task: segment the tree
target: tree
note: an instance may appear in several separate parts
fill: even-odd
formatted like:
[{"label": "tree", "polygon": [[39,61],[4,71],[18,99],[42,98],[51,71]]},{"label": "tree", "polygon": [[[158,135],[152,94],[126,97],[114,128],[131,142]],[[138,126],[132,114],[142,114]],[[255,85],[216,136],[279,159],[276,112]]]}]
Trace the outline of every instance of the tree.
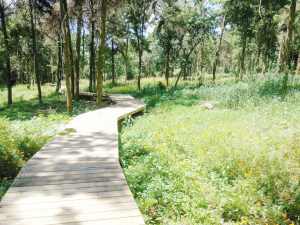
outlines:
[{"label": "tree", "polygon": [[146,23],[149,21],[151,14],[149,10],[151,7],[155,2],[154,0],[127,0],[128,3],[127,8],[127,17],[129,21],[132,26],[133,33],[136,39],[132,43],[138,53],[138,92],[140,92],[140,82],[142,74],[142,61],[143,53],[145,46],[145,37]]},{"label": "tree", "polygon": [[228,13],[228,22],[231,22],[232,25],[235,25],[240,36],[240,42],[242,49],[239,59],[239,70],[238,77],[242,80],[244,72],[245,72],[245,62],[247,43],[248,39],[252,38],[254,34],[253,31],[255,26],[258,21],[257,13],[254,8],[255,4],[254,6],[251,1],[234,0],[229,3],[227,1]]},{"label": "tree", "polygon": [[62,27],[63,46],[65,59],[65,63],[66,83],[67,100],[66,104],[67,112],[70,114],[72,111],[72,96],[70,84],[71,84],[70,80],[72,71],[71,57],[70,50],[70,38],[67,31],[69,24],[68,9],[66,0],[60,0],[60,7]]},{"label": "tree", "polygon": [[77,14],[78,12],[77,19],[77,25],[76,44],[76,49],[75,68],[75,83],[74,81],[75,87],[74,89],[75,93],[75,101],[78,102],[79,102],[79,81],[80,73],[79,75],[80,69],[80,54],[81,48],[80,50],[81,44],[81,34],[83,19],[83,12],[82,8],[83,4],[83,0],[77,0],[76,5],[77,3]]},{"label": "tree", "polygon": [[291,0],[290,6],[288,19],[287,24],[287,31],[284,39],[282,43],[282,48],[280,52],[279,53],[279,57],[278,61],[279,65],[279,71],[282,71],[284,67],[284,66],[281,65],[289,65],[290,47],[292,38],[292,34],[294,30],[295,13],[296,9],[296,0]]},{"label": "tree", "polygon": [[94,5],[94,1],[92,0],[89,1],[90,5],[90,9],[91,11],[89,21],[90,19],[90,62],[89,67],[90,71],[89,76],[89,91],[92,92],[93,90],[93,82],[95,86],[95,42],[94,44],[95,38],[95,16]]},{"label": "tree", "polygon": [[41,86],[40,80],[40,77],[38,61],[38,55],[36,47],[37,47],[36,37],[36,33],[35,28],[33,10],[34,10],[33,5],[33,0],[29,0],[30,15],[30,19],[32,36],[33,43],[32,46],[34,58],[34,69],[35,73],[36,81],[38,88],[38,92],[39,100],[41,103],[42,99]]},{"label": "tree", "polygon": [[6,23],[6,18],[5,11],[7,8],[4,4],[4,0],[0,0],[0,12],[2,28],[3,35],[4,37],[5,49],[4,53],[6,62],[6,74],[8,93],[8,103],[9,105],[12,104],[12,89],[11,72],[10,51],[10,49],[8,39],[9,39],[8,37]]},{"label": "tree", "polygon": [[190,68],[192,60],[191,57],[195,51],[197,46],[204,40],[205,34],[209,33],[211,26],[210,18],[205,16],[203,12],[203,1],[195,1],[194,4],[186,5],[182,6],[184,7],[178,17],[178,23],[181,26],[180,31],[180,35],[178,45],[180,53],[179,55],[180,69],[175,85],[175,89],[176,89],[180,77],[183,72],[183,79],[185,79]]},{"label": "tree", "polygon": [[175,19],[176,15],[180,10],[175,4],[175,1],[166,1],[166,3],[162,5],[163,10],[160,16],[160,19],[157,28],[156,33],[157,39],[158,37],[159,42],[158,42],[163,51],[163,56],[165,59],[165,81],[167,88],[169,84],[170,59],[172,52],[174,50],[176,43],[179,39],[179,37],[176,30],[177,30],[176,26],[178,26]]},{"label": "tree", "polygon": [[221,30],[218,46],[216,51],[214,60],[213,65],[213,74],[212,83],[214,83],[216,78],[216,72],[217,60],[218,62],[219,55],[221,48],[222,40],[226,25],[226,12],[224,12],[221,28]]},{"label": "tree", "polygon": [[98,58],[97,71],[98,75],[97,80],[97,101],[96,103],[99,108],[102,102],[102,89],[103,83],[102,85],[104,66],[104,50],[105,40],[105,36],[106,26],[105,28],[106,22],[106,14],[107,0],[101,0],[101,17],[100,36],[100,41],[98,51]]}]

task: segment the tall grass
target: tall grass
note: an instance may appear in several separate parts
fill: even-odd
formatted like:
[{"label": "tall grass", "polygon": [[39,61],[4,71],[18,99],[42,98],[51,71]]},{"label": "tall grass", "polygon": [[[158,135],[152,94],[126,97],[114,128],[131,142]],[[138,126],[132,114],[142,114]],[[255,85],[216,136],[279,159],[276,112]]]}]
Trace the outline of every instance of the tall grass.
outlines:
[{"label": "tall grass", "polygon": [[[166,92],[159,89],[153,85],[146,85],[140,93],[135,95],[142,98],[149,106],[147,115],[134,120],[130,119],[125,120],[121,133],[120,159],[126,178],[133,193],[148,224],[295,224],[300,222],[300,178],[299,174],[300,164],[300,142],[299,133],[300,127],[299,106],[300,96],[300,78],[291,77],[288,85],[289,91],[284,95],[281,88],[282,76],[263,76],[256,76],[251,79],[241,82],[230,81],[220,82],[213,86],[206,86],[198,88],[194,85],[183,87],[176,91],[170,89]],[[205,110],[201,105],[206,102],[214,103],[215,108],[211,110]]]}]

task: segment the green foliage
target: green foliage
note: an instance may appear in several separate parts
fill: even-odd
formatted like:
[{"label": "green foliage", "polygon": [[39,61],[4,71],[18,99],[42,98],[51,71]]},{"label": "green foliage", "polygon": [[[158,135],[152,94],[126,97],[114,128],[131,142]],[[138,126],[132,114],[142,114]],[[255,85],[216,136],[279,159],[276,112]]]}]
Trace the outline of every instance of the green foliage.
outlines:
[{"label": "green foliage", "polygon": [[[287,94],[283,96],[281,91],[282,76],[271,75],[266,77],[256,76],[252,79],[241,82],[228,81],[222,82],[210,87],[182,86],[176,91],[170,89],[166,92],[161,91],[158,87],[150,84],[143,86],[140,96],[149,106],[147,116],[139,117],[133,121],[129,119],[124,123],[121,131],[120,162],[132,192],[149,224],[209,224],[232,223],[269,224],[277,223],[284,224],[299,223],[299,195],[299,154],[300,139],[297,134],[300,122],[298,114],[300,93],[300,78],[294,78],[289,81]],[[210,102],[215,106],[213,110],[207,110],[200,106],[206,102]]]}]

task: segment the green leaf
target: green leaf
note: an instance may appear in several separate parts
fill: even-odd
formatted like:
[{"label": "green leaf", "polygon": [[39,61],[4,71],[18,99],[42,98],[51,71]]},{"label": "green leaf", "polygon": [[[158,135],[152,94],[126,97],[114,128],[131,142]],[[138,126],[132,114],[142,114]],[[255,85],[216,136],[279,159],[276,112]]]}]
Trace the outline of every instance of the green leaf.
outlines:
[{"label": "green leaf", "polygon": [[62,118],[63,121],[71,121],[73,119],[67,118]]},{"label": "green leaf", "polygon": [[153,205],[153,204],[157,203],[157,201],[152,199],[146,199],[144,203],[144,205],[149,206],[149,205]]}]

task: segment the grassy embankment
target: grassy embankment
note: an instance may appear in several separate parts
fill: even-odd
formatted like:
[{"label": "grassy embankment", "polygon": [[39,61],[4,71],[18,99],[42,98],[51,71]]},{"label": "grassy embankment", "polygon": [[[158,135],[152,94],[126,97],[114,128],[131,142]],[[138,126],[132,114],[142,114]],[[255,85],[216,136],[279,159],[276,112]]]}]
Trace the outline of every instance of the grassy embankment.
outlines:
[{"label": "grassy embankment", "polygon": [[[278,76],[257,76],[252,79],[237,83],[226,76],[212,87],[206,86],[199,88],[194,85],[183,87],[176,91],[172,90],[164,91],[149,84],[144,86],[140,94],[133,94],[149,105],[147,115],[133,119],[128,118],[125,122],[121,132],[120,161],[130,187],[148,224],[300,224],[300,178],[299,174],[300,164],[300,112],[300,78],[290,78],[288,92],[283,96],[281,87],[282,77]],[[118,93],[133,93],[123,85],[109,90]],[[205,109],[199,105],[207,102],[214,104],[215,108],[211,111]]]}]

